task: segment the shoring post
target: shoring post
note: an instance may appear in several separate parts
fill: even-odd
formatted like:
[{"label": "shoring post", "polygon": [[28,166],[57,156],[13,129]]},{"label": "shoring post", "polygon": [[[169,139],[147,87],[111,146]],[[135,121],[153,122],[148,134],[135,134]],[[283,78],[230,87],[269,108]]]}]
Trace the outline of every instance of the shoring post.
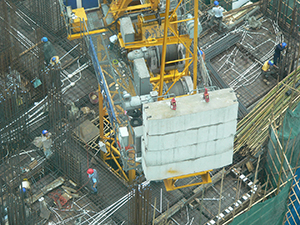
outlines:
[{"label": "shoring post", "polygon": [[[280,180],[281,178],[283,167],[284,158],[283,155],[283,149],[279,149],[281,154],[279,155],[281,155],[280,158],[280,167],[277,184],[277,188],[276,195],[278,195],[279,191]],[[282,143],[284,143],[283,141],[283,137],[282,139]],[[282,134],[283,136],[283,131]]]},{"label": "shoring post", "polygon": [[204,193],[205,189],[203,187],[202,192],[202,193],[200,205],[199,216],[200,214],[199,223],[200,225],[201,223],[201,218],[202,212],[203,206],[202,208],[203,203]]},{"label": "shoring post", "polygon": [[[239,198],[240,190],[242,181],[241,183],[240,174],[240,172],[238,172],[238,176],[237,185],[236,189],[237,189],[235,198],[234,202],[238,202],[237,201]],[[234,207],[232,215],[234,216],[232,217],[234,217],[236,209],[236,207]]]},{"label": "shoring post", "polygon": [[[279,174],[279,172],[277,168],[274,160],[270,152],[270,150],[268,150],[268,153],[270,157],[272,163],[277,173]],[[270,137],[270,133],[269,135],[269,138],[272,145],[274,149],[274,152],[277,154],[275,155],[279,158],[276,151],[275,151],[276,149],[275,145]],[[274,180],[274,182],[276,182],[276,178],[274,174],[273,174],[271,169],[270,168],[270,172]],[[272,182],[269,183],[272,184]]]},{"label": "shoring post", "polygon": [[[258,169],[260,161],[261,155],[259,155],[256,167],[255,175],[252,189],[253,190],[256,183],[257,181],[257,177]],[[252,205],[253,199],[254,194],[255,196],[255,192],[253,191],[251,197],[250,196],[250,201],[248,209],[250,210],[250,209]]]},{"label": "shoring post", "polygon": [[221,185],[220,192],[219,203],[218,214],[217,219],[218,217],[217,224],[218,225],[219,225],[219,222],[221,218],[220,219],[221,205],[222,197],[223,185],[225,170],[223,167],[222,174]]},{"label": "shoring post", "polygon": [[155,196],[154,202],[153,215],[152,225],[154,225],[155,217],[156,203],[156,198]]},{"label": "shoring post", "polygon": [[294,138],[292,149],[292,150],[289,163],[291,164],[291,161],[293,157],[292,157],[294,152],[295,142],[296,142],[296,138]]},{"label": "shoring post", "polygon": [[[270,137],[270,139],[271,143],[273,147],[275,150],[276,151],[274,151],[277,158],[278,162],[281,162],[280,158],[276,150],[275,144],[274,143]],[[273,158],[272,160],[273,164],[274,167],[278,175],[279,175],[280,172],[279,172],[277,167],[276,166],[275,161],[274,163]],[[283,170],[284,174],[286,178],[287,179],[288,179],[288,175],[287,175],[285,170]],[[277,133],[276,135],[275,130],[271,124],[271,128],[272,128],[275,135],[277,138]],[[273,176],[276,184],[276,178],[274,174],[273,175],[271,170],[271,173]],[[280,180],[283,180],[281,179],[283,178],[279,177]],[[269,153],[271,157],[272,158],[272,157],[270,153]],[[280,146],[281,148],[281,145]]]},{"label": "shoring post", "polygon": [[[281,151],[281,160],[280,158],[281,162],[279,176],[277,184],[277,190],[276,195],[278,195],[279,191],[280,180],[283,169],[283,161],[284,163],[283,158],[285,153],[286,153],[288,145],[289,145],[289,142],[292,131],[292,130],[291,128],[287,144],[286,143],[286,148],[284,153],[284,149],[282,146]],[[282,137],[282,143],[284,143],[283,138],[284,137]],[[282,130],[282,136],[283,136],[283,132]]]},{"label": "shoring post", "polygon": [[266,185],[264,192],[264,196],[265,196],[268,188],[269,178],[269,174],[267,174],[267,178]]}]

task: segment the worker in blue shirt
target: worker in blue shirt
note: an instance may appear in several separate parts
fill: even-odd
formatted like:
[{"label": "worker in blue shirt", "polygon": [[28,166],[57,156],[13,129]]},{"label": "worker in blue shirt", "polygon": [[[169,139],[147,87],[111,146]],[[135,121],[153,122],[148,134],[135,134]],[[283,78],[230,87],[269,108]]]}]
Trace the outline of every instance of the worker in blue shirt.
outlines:
[{"label": "worker in blue shirt", "polygon": [[198,62],[200,62],[200,58],[198,57],[202,56],[204,62],[205,60],[205,54],[203,50],[201,49],[197,51],[198,58]]},{"label": "worker in blue shirt", "polygon": [[57,57],[57,54],[55,49],[51,42],[49,41],[47,37],[44,37],[40,40],[44,43],[43,48],[44,57],[47,67],[49,63],[51,63],[52,60],[50,60],[54,57]]},{"label": "worker in blue shirt", "polygon": [[224,8],[220,6],[218,1],[214,1],[214,7],[212,9],[213,14],[214,12],[214,17],[211,19],[210,24],[212,26],[215,20],[218,22],[218,27],[220,32],[221,30],[223,15]]},{"label": "worker in blue shirt", "polygon": [[93,191],[93,193],[97,194],[97,189],[98,179],[99,181],[98,175],[96,169],[89,168],[87,171],[88,177],[90,180],[91,188]]},{"label": "worker in blue shirt", "polygon": [[275,65],[277,65],[280,61],[281,50],[282,51],[283,51],[287,45],[284,41],[283,43],[278,44],[275,49],[274,58],[273,60]]}]

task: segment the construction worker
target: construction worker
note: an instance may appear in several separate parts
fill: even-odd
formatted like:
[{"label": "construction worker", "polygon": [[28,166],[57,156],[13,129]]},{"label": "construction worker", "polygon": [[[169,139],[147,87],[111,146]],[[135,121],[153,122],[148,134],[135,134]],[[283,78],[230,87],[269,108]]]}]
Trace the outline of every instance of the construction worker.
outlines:
[{"label": "construction worker", "polygon": [[28,193],[30,190],[30,184],[28,180],[28,179],[25,178],[25,180],[24,178],[20,186],[20,191],[22,195],[23,193],[24,198],[27,198],[28,194]]},{"label": "construction worker", "polygon": [[269,60],[265,62],[261,69],[262,69],[262,74],[265,79],[263,81],[268,85],[270,84],[269,80],[270,76],[274,74],[274,71],[270,69],[272,68],[271,67],[275,66],[273,67],[278,68],[274,63],[273,61]]},{"label": "construction worker", "polygon": [[88,177],[90,179],[91,189],[92,189],[94,194],[97,194],[97,189],[98,179],[99,181],[98,175],[96,169],[89,168],[87,171]]},{"label": "construction worker", "polygon": [[50,137],[51,136],[51,132],[50,134],[47,130],[43,130],[42,132],[42,136],[46,137]]},{"label": "construction worker", "polygon": [[50,64],[51,62],[52,57],[56,57],[57,55],[56,51],[54,47],[50,41],[49,41],[47,37],[43,37],[41,40],[44,44],[43,48],[44,56],[45,61],[48,67],[49,62]]},{"label": "construction worker", "polygon": [[222,24],[223,14],[224,8],[220,6],[218,1],[214,1],[214,7],[212,9],[212,13],[213,11],[214,15],[210,22],[211,27],[216,19],[217,23],[218,21],[218,28],[220,32],[222,28]]},{"label": "construction worker", "polygon": [[274,55],[274,59],[273,60],[275,65],[277,65],[280,61],[281,50],[282,51],[283,51],[287,45],[284,41],[283,43],[278,44],[275,49]]},{"label": "construction worker", "polygon": [[198,62],[200,62],[200,58],[199,57],[202,56],[204,62],[205,60],[205,54],[203,50],[201,49],[199,50],[198,50],[197,54],[198,56]]},{"label": "construction worker", "polygon": [[47,130],[43,130],[42,133],[42,139],[41,137],[42,144],[44,151],[45,156],[48,160],[52,154],[51,148],[52,144],[51,133],[50,134]]},{"label": "construction worker", "polygon": [[59,62],[60,64],[59,57],[57,56],[53,56],[51,59],[50,64],[53,66],[58,64]]}]

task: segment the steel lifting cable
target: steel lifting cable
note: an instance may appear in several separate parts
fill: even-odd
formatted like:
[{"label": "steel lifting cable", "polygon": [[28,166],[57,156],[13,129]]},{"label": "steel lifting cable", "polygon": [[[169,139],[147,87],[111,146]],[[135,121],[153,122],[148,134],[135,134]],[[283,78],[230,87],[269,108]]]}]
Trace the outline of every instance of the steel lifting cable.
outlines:
[{"label": "steel lifting cable", "polygon": [[89,168],[89,160],[88,153],[89,147],[86,142],[85,148],[86,146],[87,156],[87,168]]}]

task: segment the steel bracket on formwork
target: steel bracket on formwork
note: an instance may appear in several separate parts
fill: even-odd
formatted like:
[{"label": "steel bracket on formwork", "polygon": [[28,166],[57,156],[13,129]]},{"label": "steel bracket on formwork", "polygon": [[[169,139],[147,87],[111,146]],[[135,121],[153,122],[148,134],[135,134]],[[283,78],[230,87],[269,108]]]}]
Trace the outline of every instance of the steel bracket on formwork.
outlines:
[{"label": "steel bracket on formwork", "polygon": [[[166,179],[163,180],[167,191],[170,191],[193,186],[210,183],[212,182],[210,174],[208,173],[212,171],[213,170],[206,170],[208,171],[204,171],[196,173],[180,176],[175,177]],[[191,177],[193,177],[194,176],[201,176],[202,180],[201,182],[194,183],[185,185],[177,186],[175,186],[175,183],[179,180]]]}]

